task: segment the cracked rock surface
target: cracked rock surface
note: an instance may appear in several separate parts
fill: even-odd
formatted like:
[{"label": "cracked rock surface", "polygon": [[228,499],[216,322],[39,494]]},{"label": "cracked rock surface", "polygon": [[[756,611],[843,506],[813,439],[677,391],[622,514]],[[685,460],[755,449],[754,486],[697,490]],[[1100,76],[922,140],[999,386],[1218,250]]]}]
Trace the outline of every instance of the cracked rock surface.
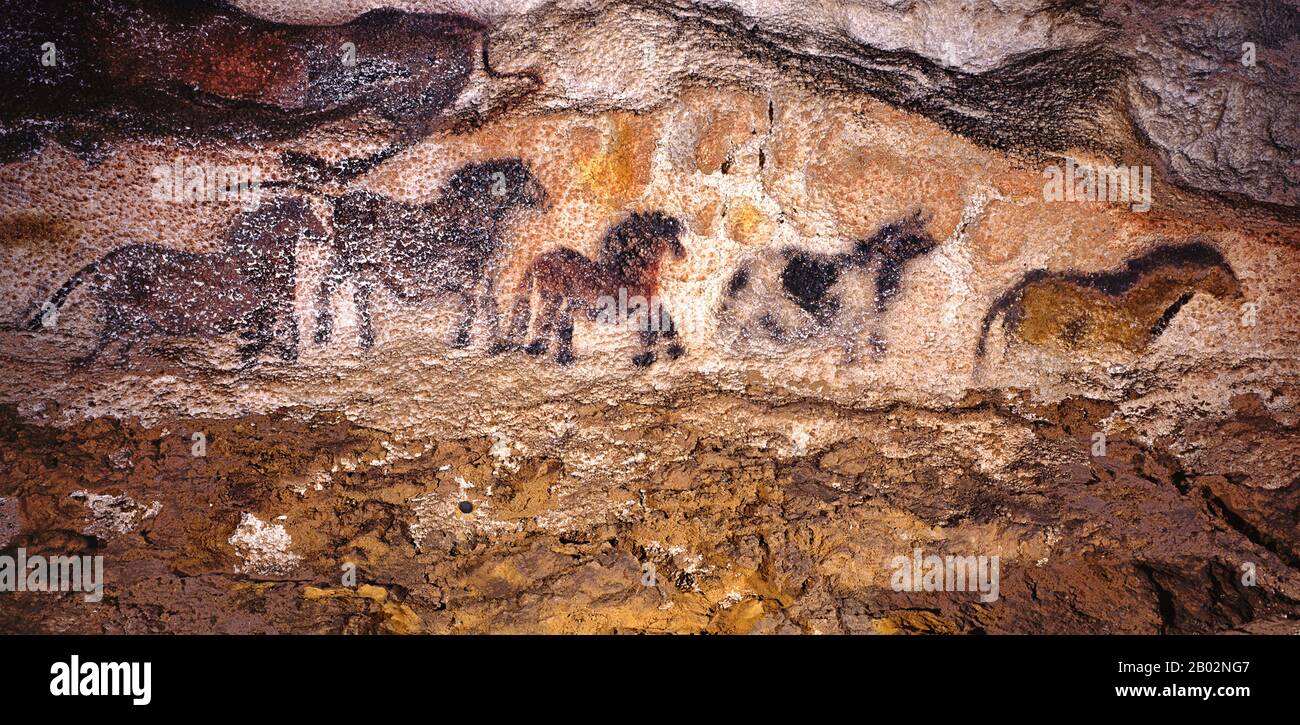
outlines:
[{"label": "cracked rock surface", "polygon": [[[367,2],[248,1],[203,15],[212,60],[143,64],[107,86],[69,59],[54,81],[37,65],[4,67],[36,88],[1,115],[6,162],[0,171],[0,552],[103,555],[104,599],[91,603],[75,593],[0,592],[0,632],[1296,633],[1300,606],[1300,323],[1293,306],[1299,270],[1296,6],[1288,3],[958,2],[410,2],[370,16]],[[258,204],[181,193],[188,169],[202,176],[256,168]],[[1053,173],[1122,167],[1125,196],[1097,198],[1075,181],[1054,196]],[[167,18],[148,0],[112,0],[87,10],[147,19],[137,37],[166,46]],[[994,582],[922,577],[931,556],[998,562]],[[15,54],[51,26],[40,5],[0,29]],[[330,47],[352,37],[359,62],[337,69]],[[37,102],[44,93],[74,93],[84,108]],[[182,175],[158,195],[159,167]]]}]

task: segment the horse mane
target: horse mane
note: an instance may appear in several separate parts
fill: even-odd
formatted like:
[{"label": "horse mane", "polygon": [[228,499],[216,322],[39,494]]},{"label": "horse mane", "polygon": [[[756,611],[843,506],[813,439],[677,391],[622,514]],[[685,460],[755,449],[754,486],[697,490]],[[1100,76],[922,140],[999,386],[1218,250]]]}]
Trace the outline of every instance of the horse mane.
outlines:
[{"label": "horse mane", "polygon": [[862,266],[868,264],[875,255],[882,254],[885,258],[905,260],[925,253],[938,244],[926,231],[927,217],[918,209],[908,215],[880,226],[869,238],[860,240],[852,251],[841,257],[841,264],[848,266]]},{"label": "horse mane", "polygon": [[455,171],[446,183],[443,192],[443,198],[469,198],[477,196],[489,188],[495,180],[494,175],[500,173],[511,184],[523,184],[534,178],[531,171],[519,158],[507,158],[467,163]]}]

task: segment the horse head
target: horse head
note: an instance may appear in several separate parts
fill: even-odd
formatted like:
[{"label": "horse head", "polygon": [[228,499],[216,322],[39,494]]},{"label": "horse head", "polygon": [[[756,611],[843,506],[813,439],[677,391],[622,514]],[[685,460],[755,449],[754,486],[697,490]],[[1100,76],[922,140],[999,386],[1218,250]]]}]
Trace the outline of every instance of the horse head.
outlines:
[{"label": "horse head", "polygon": [[624,276],[636,276],[656,267],[664,255],[670,252],[675,259],[683,258],[687,252],[679,239],[683,228],[679,220],[660,211],[647,212],[634,212],[608,232],[602,242],[599,259],[602,266],[617,270]]},{"label": "horse head", "polygon": [[1192,289],[1209,294],[1217,298],[1240,299],[1244,297],[1240,282],[1231,266],[1213,245],[1200,240],[1178,244],[1165,243],[1157,246],[1150,252],[1128,263],[1123,274],[1125,278],[1140,278],[1155,272],[1164,271],[1185,280]]},{"label": "horse head", "polygon": [[458,170],[449,180],[442,202],[449,202],[465,210],[485,215],[496,221],[500,221],[516,210],[544,208],[547,198],[546,190],[524,162],[516,158],[510,158],[467,164]]},{"label": "horse head", "polygon": [[877,254],[887,260],[905,261],[926,253],[933,249],[938,243],[926,232],[926,218],[919,212],[915,212],[910,215],[886,224],[881,227],[869,238],[859,241],[844,260],[846,266],[866,266]]}]

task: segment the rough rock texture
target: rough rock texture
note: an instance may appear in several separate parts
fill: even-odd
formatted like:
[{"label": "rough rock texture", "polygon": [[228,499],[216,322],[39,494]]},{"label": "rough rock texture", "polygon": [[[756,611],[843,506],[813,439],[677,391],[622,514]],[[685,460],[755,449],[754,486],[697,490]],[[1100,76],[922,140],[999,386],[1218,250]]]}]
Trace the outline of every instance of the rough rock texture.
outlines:
[{"label": "rough rock texture", "polygon": [[[743,2],[404,3],[403,10],[459,11],[490,28],[492,74],[477,65],[452,104],[429,106],[417,133],[373,108],[242,141],[180,138],[107,114],[88,121],[118,131],[94,159],[57,138],[0,168],[0,313],[0,550],[104,555],[105,599],[91,604],[75,593],[0,593],[2,632],[1294,632],[1300,611],[1300,350],[1296,100],[1296,6],[1280,3],[881,3]],[[288,295],[250,329],[266,354],[237,354],[237,329],[210,324],[264,269],[241,262],[238,203],[158,200],[151,171],[181,158],[188,164],[262,168],[265,197],[301,199],[328,235],[297,238]],[[645,349],[635,330],[577,315],[569,361],[558,333],[541,356],[520,349],[547,328],[549,293],[620,295],[654,292],[677,332]],[[205,254],[170,269],[176,293],[108,298],[119,276],[91,271],[51,317],[49,300],[76,271],[132,243]],[[897,587],[895,558],[924,554],[1000,558],[998,596]],[[1150,167],[1150,204],[1054,199],[1044,170],[1069,165]],[[103,328],[102,298],[158,327],[191,325],[76,368]],[[370,5],[272,0],[240,5],[275,23],[345,23]],[[496,288],[461,335],[462,287],[479,280],[464,257],[484,248],[498,255],[481,272]],[[360,248],[336,244],[335,208],[359,191],[356,217]],[[190,266],[229,272],[204,298]],[[323,309],[334,311],[330,340],[314,340]],[[491,163],[518,159],[520,175],[495,177]],[[1256,37],[1256,66],[1241,65],[1240,45]],[[446,286],[439,294],[398,296],[427,282]],[[364,298],[367,273],[384,281]]]}]

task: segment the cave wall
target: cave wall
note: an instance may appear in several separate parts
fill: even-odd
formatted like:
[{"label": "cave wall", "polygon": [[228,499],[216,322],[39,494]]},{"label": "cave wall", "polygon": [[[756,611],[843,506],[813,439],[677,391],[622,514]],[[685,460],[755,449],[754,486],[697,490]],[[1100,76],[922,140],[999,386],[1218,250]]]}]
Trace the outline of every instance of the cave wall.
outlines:
[{"label": "cave wall", "polygon": [[[861,3],[532,3],[405,4],[402,12],[456,11],[486,25],[493,74],[477,60],[462,89],[418,129],[379,104],[282,135],[184,136],[100,110],[59,126],[101,139],[87,148],[56,135],[0,167],[0,257],[4,266],[0,547],[103,554],[107,581],[103,602],[32,592],[0,597],[4,631],[605,632],[1153,632],[1294,631],[1300,582],[1296,321],[1295,6],[1281,3],[1185,4],[1161,11],[1117,3]],[[84,366],[109,308],[91,278],[50,319],[45,302],[76,271],[127,245],[148,244],[218,258],[248,212],[239,202],[159,200],[156,169],[181,165],[260,170],[259,209],[298,199],[327,235],[299,241],[286,307],[297,357],[241,357],[235,332],[148,336],[120,361],[111,350]],[[459,340],[457,294],[404,299],[382,284],[372,294],[374,347],[363,347],[355,275],[320,295],[339,258],[340,226],[361,235],[360,257],[441,233],[477,238],[483,227],[463,220],[523,193],[531,178],[545,193],[506,212],[490,276],[497,291]],[[629,297],[652,288],[676,335],[658,335],[649,364],[637,328],[577,316],[571,360],[526,349],[546,320],[547,289],[618,299],[619,277],[537,265],[561,248],[598,262],[629,228],[628,255],[657,264],[627,285]],[[924,554],[999,557],[998,593],[899,590],[894,560]],[[1099,201],[1053,195],[1054,170],[1122,166],[1150,197]],[[241,5],[258,22],[326,25],[356,18],[363,5],[272,2]],[[423,216],[339,220],[340,199],[359,192],[428,209]],[[202,284],[176,273],[157,313],[207,320]],[[397,149],[365,172],[329,181],[285,153],[331,162]],[[515,159],[526,176],[488,175],[462,193],[467,168]],[[446,273],[425,249],[397,276]],[[529,335],[509,337],[518,309],[532,309]],[[1241,65],[1239,44],[1258,37],[1256,66]],[[330,340],[314,339],[324,309],[335,315]],[[673,222],[634,227],[656,212]]]}]

